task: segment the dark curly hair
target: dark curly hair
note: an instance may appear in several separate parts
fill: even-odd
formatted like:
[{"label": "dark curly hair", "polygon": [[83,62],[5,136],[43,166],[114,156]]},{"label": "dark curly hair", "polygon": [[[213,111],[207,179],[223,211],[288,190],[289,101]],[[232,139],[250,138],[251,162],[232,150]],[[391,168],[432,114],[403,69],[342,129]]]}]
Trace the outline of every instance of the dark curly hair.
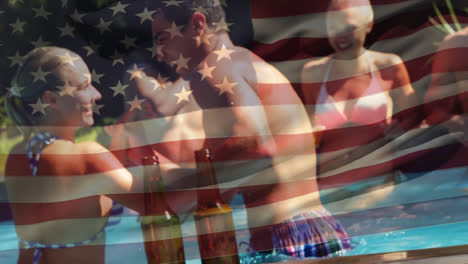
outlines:
[{"label": "dark curly hair", "polygon": [[157,13],[162,13],[166,19],[170,22],[174,22],[179,26],[183,25],[184,26],[188,24],[193,14],[198,10],[202,10],[207,19],[207,23],[210,27],[214,27],[216,23],[226,19],[226,15],[220,0],[179,0],[177,5],[166,5],[165,1],[161,1],[160,6]]}]

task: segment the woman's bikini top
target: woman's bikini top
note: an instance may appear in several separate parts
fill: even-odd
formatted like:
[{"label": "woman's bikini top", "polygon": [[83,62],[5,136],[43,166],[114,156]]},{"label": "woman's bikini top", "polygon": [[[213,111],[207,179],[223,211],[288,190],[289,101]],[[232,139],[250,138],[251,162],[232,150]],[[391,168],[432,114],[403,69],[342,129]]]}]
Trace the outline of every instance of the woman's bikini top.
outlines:
[{"label": "woman's bikini top", "polygon": [[325,127],[325,129],[332,129],[341,127],[346,123],[356,123],[362,125],[386,121],[388,113],[389,106],[392,107],[392,101],[381,86],[381,77],[379,71],[375,69],[374,64],[369,60],[371,79],[369,86],[357,100],[349,116],[345,112],[345,108],[349,101],[349,100],[337,102],[327,91],[327,86],[326,86],[333,63],[330,61],[323,80],[316,103],[315,115],[316,125]]}]

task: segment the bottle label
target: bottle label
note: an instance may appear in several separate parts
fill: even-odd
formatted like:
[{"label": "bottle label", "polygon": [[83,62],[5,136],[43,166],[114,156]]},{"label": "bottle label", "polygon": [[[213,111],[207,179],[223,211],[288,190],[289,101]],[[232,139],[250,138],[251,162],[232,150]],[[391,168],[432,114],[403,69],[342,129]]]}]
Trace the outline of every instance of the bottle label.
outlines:
[{"label": "bottle label", "polygon": [[149,263],[165,263],[184,262],[184,251],[182,235],[178,221],[162,223],[161,219],[155,219],[151,224],[142,224],[142,231],[145,244],[145,249]]},{"label": "bottle label", "polygon": [[[219,263],[231,263],[231,258],[233,261],[238,259],[237,243],[232,214],[231,212],[228,213],[222,212],[219,214],[210,214],[210,216],[195,216],[196,225],[198,234],[198,239],[200,250],[201,258],[208,260],[215,258]],[[221,262],[220,262],[220,258],[225,259]],[[238,262],[232,262],[233,263],[239,263]]]}]

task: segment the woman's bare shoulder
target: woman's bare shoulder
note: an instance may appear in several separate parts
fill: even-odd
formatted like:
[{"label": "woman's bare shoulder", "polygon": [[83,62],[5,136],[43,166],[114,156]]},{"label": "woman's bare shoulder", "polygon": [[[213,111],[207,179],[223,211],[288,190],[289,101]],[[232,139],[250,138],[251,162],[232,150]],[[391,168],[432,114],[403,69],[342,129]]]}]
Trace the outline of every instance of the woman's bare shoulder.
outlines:
[{"label": "woman's bare shoulder", "polygon": [[51,145],[42,152],[42,154],[49,154],[43,156],[46,157],[50,156],[53,159],[59,157],[67,157],[65,156],[73,157],[74,160],[79,160],[83,161],[88,160],[94,160],[103,153],[109,153],[108,149],[96,142],[88,141],[90,142],[84,142],[76,143],[69,141],[62,140],[58,140]]},{"label": "woman's bare shoulder", "polygon": [[322,68],[326,65],[327,65],[330,60],[331,60],[331,56],[325,56],[327,57],[322,57],[310,60],[304,65],[303,69],[307,71],[316,70]]},{"label": "woman's bare shoulder", "polygon": [[323,57],[316,59],[314,59],[306,63],[303,67],[302,75],[303,79],[304,79],[311,82],[321,82],[323,78],[323,75],[327,66],[331,59],[331,56],[325,56],[327,57]]},{"label": "woman's bare shoulder", "polygon": [[81,142],[76,144],[77,147],[81,153],[86,154],[92,154],[109,153],[110,151],[105,147],[97,142],[91,141],[87,141],[85,142]]},{"label": "woman's bare shoulder", "polygon": [[83,142],[76,144],[80,151],[80,153],[85,155],[81,155],[84,161],[90,169],[95,170],[97,169],[102,170],[119,169],[123,167],[121,163],[114,154],[114,153],[102,145],[96,142],[89,142]]},{"label": "woman's bare shoulder", "polygon": [[386,53],[382,52],[370,51],[370,55],[374,60],[375,65],[380,69],[382,69],[397,65],[397,66],[403,63],[403,61],[399,55],[392,53]]}]

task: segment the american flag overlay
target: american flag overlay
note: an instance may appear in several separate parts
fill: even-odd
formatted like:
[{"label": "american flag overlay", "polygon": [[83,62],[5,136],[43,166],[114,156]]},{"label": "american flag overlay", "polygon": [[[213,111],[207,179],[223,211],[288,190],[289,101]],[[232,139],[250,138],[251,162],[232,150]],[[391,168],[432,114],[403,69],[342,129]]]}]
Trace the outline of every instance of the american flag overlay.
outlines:
[{"label": "american flag overlay", "polygon": [[[467,132],[468,121],[468,1],[457,0],[118,0],[3,0],[0,5],[0,235],[0,263],[169,263],[171,250],[160,246],[158,253],[148,253],[148,242],[183,240],[183,252],[177,261],[211,263],[260,263],[400,251],[468,244],[468,228],[450,229],[455,224],[467,222],[468,164]],[[157,155],[164,188],[157,191],[178,220],[176,231],[156,231],[160,236],[149,240],[140,227],[152,215],[145,206],[147,177],[143,157]],[[216,205],[225,218],[201,211],[201,198],[218,192]],[[211,165],[216,175],[202,181],[201,167]],[[201,161],[193,153],[209,148],[211,161]],[[28,123],[17,121],[26,115]],[[56,60],[46,60],[51,53]]]}]

